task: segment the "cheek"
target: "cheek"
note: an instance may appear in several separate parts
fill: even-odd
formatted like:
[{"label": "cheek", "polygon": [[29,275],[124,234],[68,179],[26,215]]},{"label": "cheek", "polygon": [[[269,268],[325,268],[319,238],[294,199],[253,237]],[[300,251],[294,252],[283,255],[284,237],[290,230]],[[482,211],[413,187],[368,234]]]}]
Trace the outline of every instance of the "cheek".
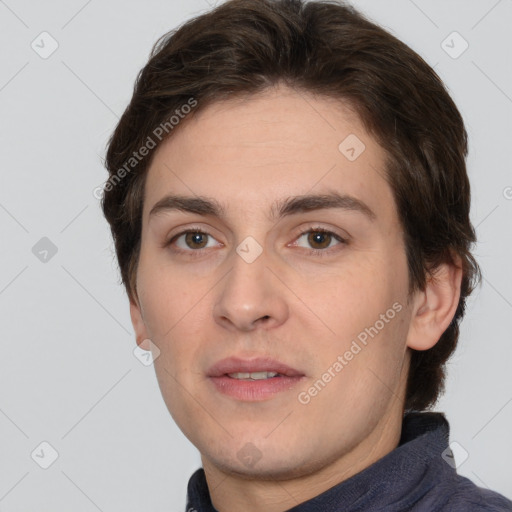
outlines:
[{"label": "cheek", "polygon": [[207,300],[206,294],[208,290],[205,280],[198,280],[191,283],[190,279],[182,274],[171,272],[163,268],[149,265],[139,275],[138,284],[139,296],[143,307],[145,324],[151,339],[159,347],[164,358],[174,362],[179,353],[192,350],[196,339],[201,339],[198,335],[207,320],[204,311]]},{"label": "cheek", "polygon": [[406,284],[401,274],[395,271],[389,258],[381,256],[381,252],[376,251],[372,253],[354,253],[354,257],[346,261],[337,271],[317,276],[312,280],[300,282],[297,294],[311,310],[318,313],[318,317],[322,319],[331,332],[332,336],[339,338],[339,343],[343,345],[377,322],[380,318],[394,303],[403,301],[403,292]]},{"label": "cheek", "polygon": [[391,253],[386,257],[382,257],[383,252],[359,254],[352,265],[347,265],[338,272],[316,281],[315,288],[303,287],[300,293],[307,297],[307,304],[312,311],[317,312],[322,322],[316,322],[318,334],[315,338],[316,377],[321,377],[324,372],[336,373],[336,383],[330,390],[338,389],[331,399],[352,402],[356,408],[362,396],[380,396],[387,386],[393,390],[399,375],[404,355],[407,324],[406,292],[407,288],[406,268],[401,267],[400,255]]},{"label": "cheek", "polygon": [[[362,424],[367,421],[376,421],[400,393],[399,389],[404,358],[405,337],[404,330],[407,312],[404,307],[398,312],[391,307],[383,310],[387,323],[383,320],[375,320],[375,314],[369,311],[363,312],[356,310],[351,315],[347,313],[339,317],[338,324],[341,333],[349,324],[353,336],[343,334],[343,339],[332,340],[315,347],[316,355],[321,354],[321,358],[317,361],[316,370],[304,392],[316,394],[315,388],[319,390],[317,397],[312,399],[312,405],[321,415],[330,417],[330,422],[338,428],[340,423],[345,424],[345,422]],[[380,311],[378,307],[375,312]],[[344,414],[349,411],[349,415]]]},{"label": "cheek", "polygon": [[141,278],[141,299],[145,312],[145,322],[150,337],[160,351],[159,357],[153,362],[162,395],[173,418],[180,427],[187,430],[188,417],[195,418],[199,413],[194,408],[194,401],[190,402],[189,394],[203,378],[196,367],[201,353],[201,341],[205,339],[205,325],[209,325],[205,295],[208,287],[188,286],[184,277],[164,272],[145,272]]}]

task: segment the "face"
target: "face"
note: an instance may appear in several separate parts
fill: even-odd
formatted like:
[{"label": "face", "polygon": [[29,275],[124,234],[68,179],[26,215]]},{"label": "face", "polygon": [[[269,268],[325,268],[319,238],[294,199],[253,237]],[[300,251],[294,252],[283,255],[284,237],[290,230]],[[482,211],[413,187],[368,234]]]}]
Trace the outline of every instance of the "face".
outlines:
[{"label": "face", "polygon": [[141,251],[137,276],[138,303],[130,306],[138,343],[147,338],[161,351],[154,364],[162,395],[175,422],[202,454],[204,464],[241,475],[286,477],[309,474],[355,452],[401,414],[407,364],[407,338],[412,314],[407,302],[408,278],[404,242],[391,190],[384,177],[385,152],[364,129],[357,115],[340,102],[279,87],[244,101],[217,103],[197,113],[157,150],[147,176],[144,201]]}]

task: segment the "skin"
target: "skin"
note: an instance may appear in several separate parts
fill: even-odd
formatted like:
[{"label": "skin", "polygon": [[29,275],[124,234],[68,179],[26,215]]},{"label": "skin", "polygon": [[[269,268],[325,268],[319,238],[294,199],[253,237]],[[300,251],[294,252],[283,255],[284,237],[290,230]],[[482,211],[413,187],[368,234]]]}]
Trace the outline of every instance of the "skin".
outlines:
[{"label": "skin", "polygon": [[[385,152],[364,129],[357,115],[340,101],[298,92],[281,85],[247,100],[214,103],[187,120],[157,149],[147,176],[143,210],[141,254],[137,273],[137,297],[129,306],[138,344],[149,350],[148,338],[161,351],[154,364],[163,399],[178,426],[200,452],[213,504],[219,512],[239,510],[277,512],[286,510],[313,497],[371,465],[399,445],[410,349],[425,350],[435,345],[454,316],[460,293],[461,269],[445,263],[425,290],[408,297],[408,273],[403,236],[390,187],[384,179]],[[305,376],[298,386],[260,402],[243,402],[218,393],[207,376],[210,365],[233,354],[245,358],[267,355],[303,372]],[[327,209],[303,212],[280,219],[269,219],[272,202],[291,196],[324,193],[334,190],[363,200],[375,214],[373,222],[357,210]],[[309,389],[351,345],[364,329],[374,325],[397,302],[403,307],[306,405],[298,400],[298,394]],[[209,197],[226,205],[225,219],[174,210],[148,216],[153,205],[168,193]],[[349,134],[355,134],[367,147],[355,161],[350,161],[337,147]],[[252,236],[264,251],[249,264],[235,250],[247,236]],[[187,245],[185,235],[164,248],[164,243],[188,228],[194,233],[199,228],[211,235]],[[345,244],[332,237],[318,240],[300,232],[322,227],[349,241]],[[236,454],[248,443],[261,458],[250,466]],[[309,253],[311,249],[324,250],[323,258]],[[206,245],[195,259],[191,253]]]}]

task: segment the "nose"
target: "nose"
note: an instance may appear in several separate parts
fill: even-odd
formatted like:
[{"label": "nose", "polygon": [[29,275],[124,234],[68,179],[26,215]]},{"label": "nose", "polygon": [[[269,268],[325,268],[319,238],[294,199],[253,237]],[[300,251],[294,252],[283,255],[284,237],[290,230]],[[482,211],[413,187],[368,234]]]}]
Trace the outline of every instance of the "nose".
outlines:
[{"label": "nose", "polygon": [[259,327],[268,329],[276,327],[285,322],[289,314],[289,307],[286,296],[286,289],[281,281],[275,276],[276,271],[270,268],[270,261],[264,250],[256,260],[249,263],[235,252],[232,256],[233,264],[231,269],[218,286],[219,294],[215,304],[213,312],[216,322],[223,327],[230,330],[251,331]]}]

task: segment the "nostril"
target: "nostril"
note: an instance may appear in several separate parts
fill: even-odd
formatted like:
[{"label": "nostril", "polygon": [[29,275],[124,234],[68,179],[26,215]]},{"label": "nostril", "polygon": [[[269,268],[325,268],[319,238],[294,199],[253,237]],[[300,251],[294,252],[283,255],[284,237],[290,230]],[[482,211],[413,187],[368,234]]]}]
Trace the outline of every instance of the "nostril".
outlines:
[{"label": "nostril", "polygon": [[268,321],[271,317],[269,315],[265,315],[260,318],[260,322],[263,322],[264,323]]}]

